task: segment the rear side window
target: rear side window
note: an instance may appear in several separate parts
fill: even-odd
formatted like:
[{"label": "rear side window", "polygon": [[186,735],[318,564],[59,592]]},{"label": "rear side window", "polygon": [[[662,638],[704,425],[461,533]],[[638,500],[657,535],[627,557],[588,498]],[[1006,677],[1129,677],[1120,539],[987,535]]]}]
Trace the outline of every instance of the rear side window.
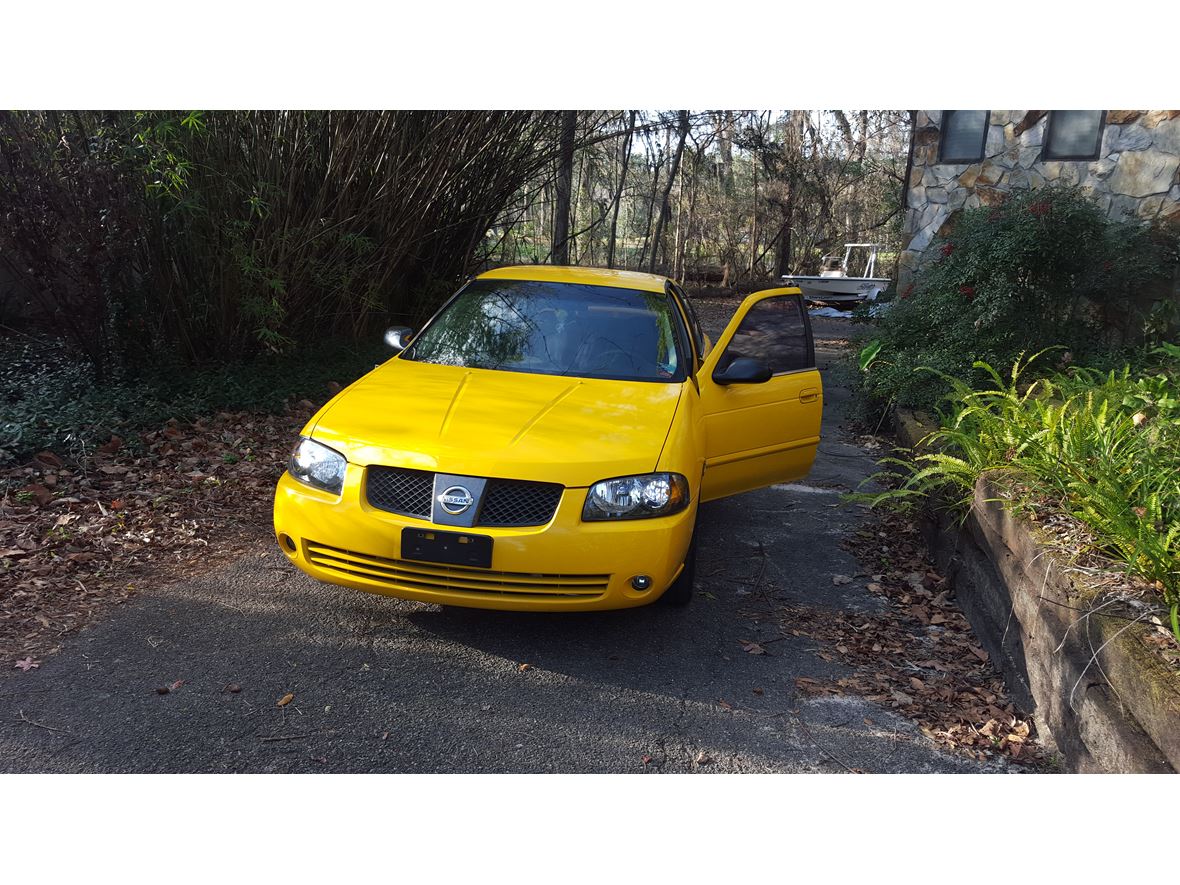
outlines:
[{"label": "rear side window", "polygon": [[769,365],[773,373],[778,374],[814,367],[814,356],[810,334],[800,295],[767,298],[754,306],[744,318],[727,348],[719,367],[723,368],[734,359],[748,357],[761,359]]},{"label": "rear side window", "polygon": [[698,357],[703,360],[705,347],[704,334],[694,307],[691,301],[680,287],[673,286],[673,290],[686,312],[689,320],[690,330]]}]

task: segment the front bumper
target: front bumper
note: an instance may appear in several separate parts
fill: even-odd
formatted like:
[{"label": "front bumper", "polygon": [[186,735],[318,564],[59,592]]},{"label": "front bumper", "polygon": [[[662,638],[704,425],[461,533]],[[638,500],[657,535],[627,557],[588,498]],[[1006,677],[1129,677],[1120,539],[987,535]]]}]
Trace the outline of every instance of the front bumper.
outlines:
[{"label": "front bumper", "polygon": [[[402,527],[432,527],[430,522],[375,509],[368,504],[363,493],[364,467],[349,464],[340,497],[307,487],[284,472],[277,486],[273,522],[281,550],[303,571],[317,580],[379,594],[440,604],[517,611],[607,610],[645,605],[660,597],[681,570],[691,538],[697,502],[684,511],[669,517],[613,522],[582,522],[580,516],[586,489],[566,488],[552,521],[543,526],[462,530],[494,538],[492,568],[488,570],[406,561],[399,558]],[[641,592],[631,588],[631,577],[645,574],[652,578],[651,589]]]}]

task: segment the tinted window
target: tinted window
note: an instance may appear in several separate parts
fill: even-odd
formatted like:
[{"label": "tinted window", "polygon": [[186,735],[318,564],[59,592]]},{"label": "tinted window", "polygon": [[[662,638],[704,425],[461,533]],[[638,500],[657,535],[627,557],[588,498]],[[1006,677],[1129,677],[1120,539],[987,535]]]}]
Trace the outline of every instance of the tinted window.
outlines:
[{"label": "tinted window", "polygon": [[691,301],[681,288],[674,287],[674,291],[678,296],[687,313],[696,350],[699,357],[703,358],[705,345],[704,334],[694,307]]},{"label": "tinted window", "polygon": [[735,359],[742,357],[752,357],[764,360],[775,374],[813,367],[814,362],[800,296],[771,297],[758,303],[745,316],[717,367],[722,369]]},{"label": "tinted window", "polygon": [[653,381],[683,381],[685,370],[677,343],[679,326],[668,295],[618,288],[536,281],[474,280],[473,280],[415,340],[402,358],[438,364],[543,374]]},{"label": "tinted window", "polygon": [[1044,152],[1044,159],[1095,159],[1099,156],[1103,117],[1103,110],[1068,110],[1050,112],[1047,128]]},{"label": "tinted window", "polygon": [[977,162],[982,159],[984,152],[987,126],[990,112],[986,110],[946,110],[942,112],[941,127],[940,161],[946,163]]}]

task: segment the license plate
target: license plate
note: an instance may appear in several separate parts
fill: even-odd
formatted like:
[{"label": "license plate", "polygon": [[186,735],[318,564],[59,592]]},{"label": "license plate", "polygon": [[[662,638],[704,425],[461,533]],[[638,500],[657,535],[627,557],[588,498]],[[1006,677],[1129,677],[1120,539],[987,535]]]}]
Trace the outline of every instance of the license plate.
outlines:
[{"label": "license plate", "polygon": [[403,559],[435,563],[483,568],[491,568],[493,537],[487,536],[406,527],[402,530],[401,553]]}]

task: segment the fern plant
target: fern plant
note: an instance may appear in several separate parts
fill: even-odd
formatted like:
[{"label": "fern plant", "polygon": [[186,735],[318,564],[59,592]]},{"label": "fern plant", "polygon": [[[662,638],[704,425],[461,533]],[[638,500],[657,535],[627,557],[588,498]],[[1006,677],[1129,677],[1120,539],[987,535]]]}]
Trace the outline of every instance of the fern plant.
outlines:
[{"label": "fern plant", "polygon": [[[1173,630],[1180,642],[1180,382],[1174,362],[1137,375],[1128,368],[1104,373],[1082,368],[1025,382],[1031,365],[1047,351],[1029,357],[1019,356],[1006,378],[984,361],[973,364],[991,383],[977,390],[957,378],[939,375],[952,391],[940,416],[942,425],[922,441],[923,452],[910,461],[887,459],[902,477],[901,485],[866,499],[873,504],[925,496],[937,491],[964,506],[970,504],[978,478],[985,473],[1004,472],[1019,480],[1025,504],[1036,502],[1069,514],[1088,528],[1094,550],[1121,563],[1154,586],[1169,612]],[[1171,361],[1176,348],[1167,345],[1156,354]]]}]

